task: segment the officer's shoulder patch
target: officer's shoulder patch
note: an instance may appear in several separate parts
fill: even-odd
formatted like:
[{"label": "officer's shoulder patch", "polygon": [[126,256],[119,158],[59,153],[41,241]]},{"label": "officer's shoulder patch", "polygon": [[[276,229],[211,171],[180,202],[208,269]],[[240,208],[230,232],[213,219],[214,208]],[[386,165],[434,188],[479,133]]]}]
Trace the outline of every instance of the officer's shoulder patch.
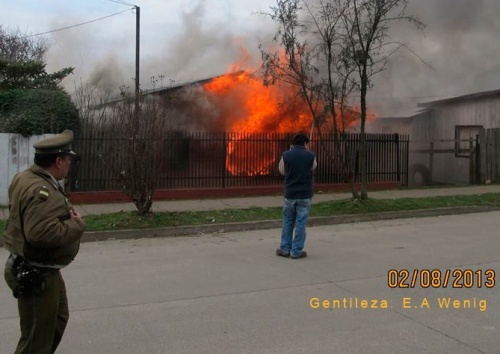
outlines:
[{"label": "officer's shoulder patch", "polygon": [[36,194],[39,199],[46,200],[48,199],[50,194],[49,193],[49,189],[45,186],[43,186],[39,188],[38,189],[36,193]]}]

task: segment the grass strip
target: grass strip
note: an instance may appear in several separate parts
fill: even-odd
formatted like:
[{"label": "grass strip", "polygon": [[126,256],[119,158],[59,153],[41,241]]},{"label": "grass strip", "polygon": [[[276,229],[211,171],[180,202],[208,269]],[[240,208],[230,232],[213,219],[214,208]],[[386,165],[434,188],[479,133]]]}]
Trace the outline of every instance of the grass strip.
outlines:
[{"label": "grass strip", "polygon": [[[208,211],[168,212],[159,212],[145,216],[140,216],[135,212],[122,212],[110,214],[84,216],[84,220],[87,226],[86,231],[105,231],[129,229],[140,229],[179,226],[198,225],[214,223],[225,223],[244,222],[264,220],[281,220],[281,207],[269,208],[252,207],[245,209],[232,209]],[[478,195],[448,196],[442,196],[419,198],[382,199],[371,199],[361,202],[350,199],[313,203],[311,216],[328,216],[354,214],[363,214],[394,211],[402,211],[450,207],[473,206],[485,206],[500,207],[500,193],[490,193]],[[4,228],[4,221],[0,219],[0,228]]]}]

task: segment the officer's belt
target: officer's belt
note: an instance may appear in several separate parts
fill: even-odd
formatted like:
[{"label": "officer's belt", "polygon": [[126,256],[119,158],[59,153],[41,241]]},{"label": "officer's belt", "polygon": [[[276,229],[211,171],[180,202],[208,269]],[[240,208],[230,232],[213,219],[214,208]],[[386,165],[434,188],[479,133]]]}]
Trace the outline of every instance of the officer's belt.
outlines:
[{"label": "officer's belt", "polygon": [[[54,273],[58,271],[65,266],[55,265],[46,265],[35,262],[30,261],[25,259],[26,262],[28,263],[32,266],[38,269],[42,272],[46,274]],[[18,257],[24,258],[20,256],[15,254],[10,254],[8,261],[8,264],[12,266],[13,262]]]}]

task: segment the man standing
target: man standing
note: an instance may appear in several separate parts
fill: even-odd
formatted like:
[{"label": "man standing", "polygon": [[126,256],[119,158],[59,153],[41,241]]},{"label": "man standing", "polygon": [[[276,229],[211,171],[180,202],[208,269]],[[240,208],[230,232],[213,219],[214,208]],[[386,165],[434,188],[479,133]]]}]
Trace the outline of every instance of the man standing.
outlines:
[{"label": "man standing", "polygon": [[36,142],[33,146],[35,150],[34,165],[15,176],[9,188],[9,217],[6,223],[4,234],[4,248],[11,252],[5,267],[4,277],[17,300],[20,319],[21,336],[14,354],[45,354],[54,353],[61,340],[69,317],[69,313],[65,285],[60,270],[69,264],[77,254],[85,226],[79,213],[72,208],[65,193],[58,182],[67,176],[74,153],[71,148],[73,137],[72,131],[66,130],[56,136]]},{"label": "man standing", "polygon": [[307,253],[303,250],[306,237],[306,226],[311,207],[313,192],[313,171],[317,165],[315,154],[308,150],[308,146],[309,138],[304,134],[297,134],[293,139],[292,146],[290,150],[283,153],[279,163],[279,172],[285,176],[284,184],[285,188],[283,214],[283,221],[280,248],[276,250],[276,255],[289,258],[296,259],[307,257]]}]

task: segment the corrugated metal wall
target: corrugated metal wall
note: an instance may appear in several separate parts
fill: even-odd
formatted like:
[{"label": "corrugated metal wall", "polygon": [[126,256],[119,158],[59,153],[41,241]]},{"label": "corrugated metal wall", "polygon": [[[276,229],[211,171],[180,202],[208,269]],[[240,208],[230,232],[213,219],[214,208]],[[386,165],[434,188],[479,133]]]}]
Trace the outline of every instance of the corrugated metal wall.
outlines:
[{"label": "corrugated metal wall", "polygon": [[[500,96],[490,96],[490,97],[468,98],[461,101],[439,104],[429,106],[428,111],[413,117],[413,126],[410,135],[410,176],[416,165],[422,165],[429,169],[429,153],[412,153],[412,151],[429,149],[431,140],[436,151],[441,150],[452,151],[455,147],[455,126],[481,126],[486,129],[500,127]],[[468,184],[470,177],[470,160],[466,157],[457,157],[454,152],[433,154],[432,165],[432,183]]]}]

